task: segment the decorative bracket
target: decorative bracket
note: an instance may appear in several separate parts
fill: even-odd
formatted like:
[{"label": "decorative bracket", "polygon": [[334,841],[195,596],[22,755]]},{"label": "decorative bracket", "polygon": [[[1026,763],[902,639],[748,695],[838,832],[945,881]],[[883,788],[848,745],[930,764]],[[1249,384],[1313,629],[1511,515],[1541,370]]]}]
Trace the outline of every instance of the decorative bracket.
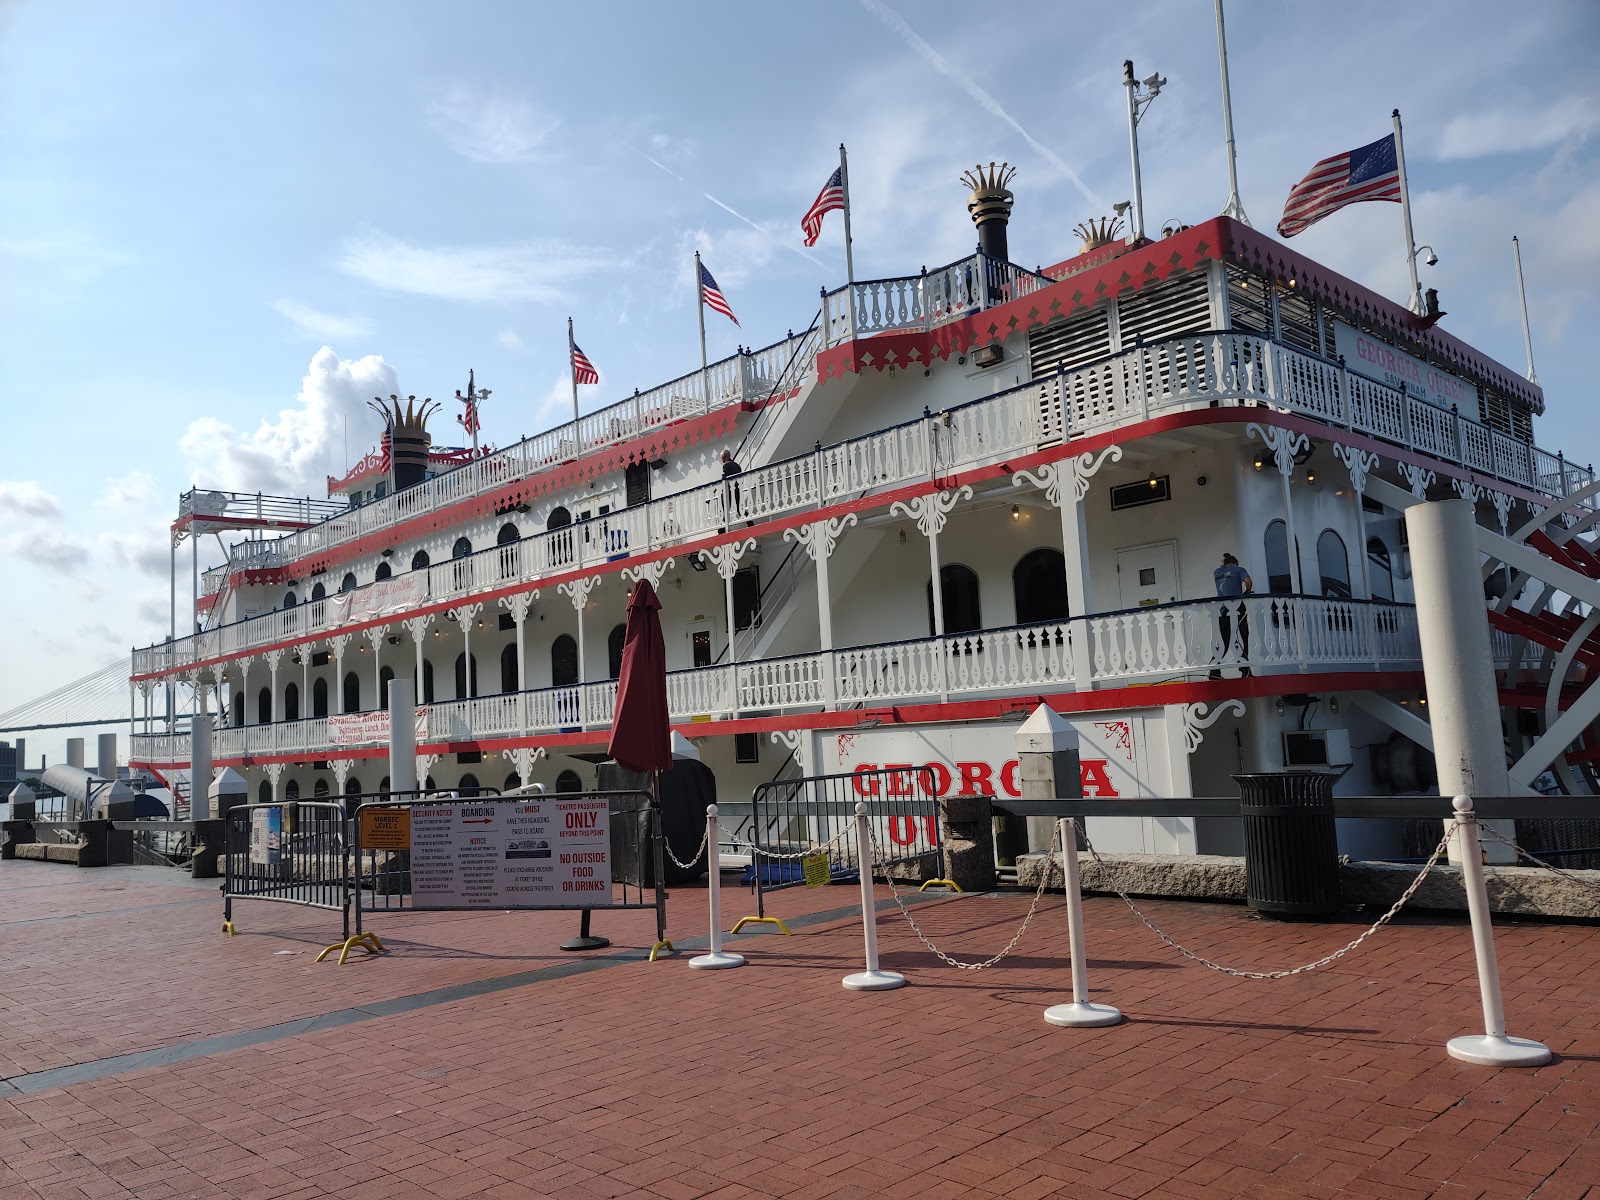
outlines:
[{"label": "decorative bracket", "polygon": [[814,562],[821,558],[831,558],[839,536],[845,528],[857,525],[857,514],[853,512],[839,518],[826,518],[820,521],[784,530],[783,538],[804,546],[809,558]]},{"label": "decorative bracket", "polygon": [[1015,473],[1013,479],[1016,484],[1027,482],[1044,490],[1048,501],[1057,508],[1062,506],[1064,493],[1070,489],[1074,503],[1081,503],[1088,491],[1089,479],[1097,473],[1108,459],[1113,462],[1120,461],[1123,453],[1120,445],[1111,445],[1096,455],[1086,452],[1078,456],[1042,464],[1035,470],[1026,470]]},{"label": "decorative bracket", "polygon": [[524,785],[530,782],[529,777],[534,763],[548,755],[547,748],[542,746],[530,747],[521,747],[501,749],[501,755],[510,762]]},{"label": "decorative bracket", "polygon": [[1503,537],[1508,535],[1509,518],[1511,509],[1514,503],[1514,497],[1507,493],[1496,491],[1490,491],[1489,498],[1497,515]]},{"label": "decorative bracket", "polygon": [[432,613],[403,620],[401,624],[408,630],[414,642],[420,645],[428,627],[433,619]]},{"label": "decorative bracket", "polygon": [[575,610],[581,610],[585,607],[590,592],[601,583],[601,576],[596,575],[591,577],[580,577],[558,584],[556,590],[570,599]]},{"label": "decorative bracket", "polygon": [[947,523],[948,515],[960,500],[973,498],[973,490],[969,484],[952,490],[939,490],[921,495],[908,501],[896,501],[889,506],[891,514],[898,513],[914,520],[925,537],[936,537]]},{"label": "decorative bracket", "polygon": [[1402,475],[1406,480],[1413,495],[1420,500],[1426,500],[1428,487],[1436,481],[1435,473],[1420,465],[1411,463],[1400,463],[1399,468]]},{"label": "decorative bracket", "polygon": [[333,647],[336,658],[341,662],[347,648],[354,638],[355,634],[338,634],[329,638],[329,643]]},{"label": "decorative bracket", "polygon": [[1334,442],[1332,449],[1335,457],[1345,465],[1349,473],[1352,489],[1359,495],[1364,494],[1366,482],[1369,474],[1381,461],[1377,454],[1358,447],[1347,447]]},{"label": "decorative bracket", "polygon": [[1245,716],[1246,706],[1238,699],[1229,699],[1218,705],[1208,713],[1208,705],[1202,702],[1181,705],[1181,719],[1187,753],[1193,754],[1203,740],[1203,732],[1208,729],[1230,710],[1238,717]]},{"label": "decorative bracket", "polygon": [[1475,506],[1487,493],[1487,489],[1473,481],[1454,477],[1451,482],[1454,489],[1462,498],[1468,500]]},{"label": "decorative bracket", "polygon": [[737,540],[708,548],[699,552],[714,565],[719,575],[725,582],[731,580],[737,569],[738,561],[757,543],[753,537],[742,540]]},{"label": "decorative bracket", "polygon": [[622,578],[636,583],[647,579],[653,589],[659,591],[660,582],[666,571],[674,565],[675,558],[669,557],[665,559],[643,563],[635,567],[623,567],[620,572]]},{"label": "decorative bracket", "polygon": [[528,614],[531,610],[535,599],[540,595],[539,589],[534,589],[530,592],[523,592],[501,597],[499,603],[511,612],[515,621],[519,626],[525,622]]},{"label": "decorative bracket", "polygon": [[440,756],[435,754],[417,754],[416,759],[416,778],[419,791],[424,791],[428,788],[426,782],[430,768],[439,761]]},{"label": "decorative bracket", "polygon": [[273,675],[277,673],[280,663],[286,651],[281,647],[265,650],[263,657]]},{"label": "decorative bracket", "polygon": [[346,783],[353,766],[352,759],[336,759],[330,764],[336,780],[339,796],[343,795]]},{"label": "decorative bracket", "polygon": [[470,623],[477,618],[483,607],[482,601],[459,606],[448,610],[449,615],[455,618],[456,622],[465,630],[469,627]]},{"label": "decorative bracket", "polygon": [[806,734],[799,730],[777,730],[769,734],[773,742],[782,744],[790,749],[803,774],[809,773],[808,750],[804,743],[808,740]]},{"label": "decorative bracket", "polygon": [[1276,467],[1286,481],[1292,476],[1296,465],[1295,458],[1299,452],[1310,449],[1310,440],[1305,434],[1276,425],[1262,425],[1251,421],[1245,428],[1246,436],[1258,436],[1273,454]]}]

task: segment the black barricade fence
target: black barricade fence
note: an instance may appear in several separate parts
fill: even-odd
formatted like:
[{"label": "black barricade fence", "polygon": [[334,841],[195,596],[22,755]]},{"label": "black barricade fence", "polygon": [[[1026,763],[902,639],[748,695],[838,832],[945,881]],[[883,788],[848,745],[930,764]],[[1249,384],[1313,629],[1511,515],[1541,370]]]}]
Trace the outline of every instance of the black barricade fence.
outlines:
[{"label": "black barricade fence", "polygon": [[829,881],[843,882],[859,879],[860,867],[854,829],[856,804],[865,804],[870,828],[879,848],[878,873],[893,872],[895,877],[922,881],[937,877],[940,868],[941,844],[935,774],[928,766],[906,766],[773,781],[756,788],[752,796],[752,862],[747,878],[757,893],[757,913],[764,917],[764,893],[806,883],[802,852],[826,853]]},{"label": "black barricade fence", "polygon": [[418,798],[376,797],[358,805],[353,823],[354,887],[357,935],[363,934],[365,914],[409,911],[655,909],[657,916],[657,950],[671,945],[666,941],[660,810],[647,792],[646,791],[461,796],[434,794]]},{"label": "black barricade fence", "polygon": [[269,900],[343,912],[348,937],[348,890],[349,870],[343,805],[335,802],[297,801],[235,805],[224,818],[226,834],[224,860],[225,934],[233,934],[233,904],[238,899]]}]

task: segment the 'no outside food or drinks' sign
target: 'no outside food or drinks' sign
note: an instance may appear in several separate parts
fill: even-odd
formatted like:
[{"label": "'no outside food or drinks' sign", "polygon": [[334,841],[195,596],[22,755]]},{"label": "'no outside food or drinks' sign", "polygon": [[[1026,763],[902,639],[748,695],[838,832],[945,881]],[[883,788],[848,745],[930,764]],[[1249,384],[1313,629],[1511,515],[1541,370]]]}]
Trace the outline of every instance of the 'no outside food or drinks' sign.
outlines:
[{"label": "'no outside food or drinks' sign", "polygon": [[467,801],[411,806],[411,868],[414,908],[477,908],[604,907],[612,903],[608,804],[605,798],[544,799],[510,802]]}]

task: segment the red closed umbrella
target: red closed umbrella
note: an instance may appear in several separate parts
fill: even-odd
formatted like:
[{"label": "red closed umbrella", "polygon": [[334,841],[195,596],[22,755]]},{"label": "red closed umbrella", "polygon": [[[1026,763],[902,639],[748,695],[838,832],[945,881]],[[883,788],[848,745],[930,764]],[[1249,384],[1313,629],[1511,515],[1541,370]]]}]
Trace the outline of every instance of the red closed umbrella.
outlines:
[{"label": "red closed umbrella", "polygon": [[640,580],[634,587],[629,604],[612,730],[607,753],[627,769],[643,772],[657,772],[671,769],[671,735],[667,701],[664,641],[659,618],[660,602],[649,580]]}]

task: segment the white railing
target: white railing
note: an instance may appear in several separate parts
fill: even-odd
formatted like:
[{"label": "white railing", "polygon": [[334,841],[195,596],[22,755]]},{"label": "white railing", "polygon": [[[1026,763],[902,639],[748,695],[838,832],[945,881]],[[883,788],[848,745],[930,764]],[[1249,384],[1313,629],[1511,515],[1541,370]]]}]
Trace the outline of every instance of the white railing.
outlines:
[{"label": "white railing", "polygon": [[822,328],[828,346],[879,333],[903,330],[925,330],[1040,290],[1057,282],[1043,275],[980,253],[918,276],[857,282],[823,295]]},{"label": "white railing", "polygon": [[524,478],[543,469],[719,407],[766,399],[787,367],[816,339],[810,330],[760,350],[740,353],[697,371],[582,417],[577,421],[521,441],[367,505],[339,511],[332,518],[271,543],[247,542],[235,548],[234,570],[282,566],[411,518],[425,515]]},{"label": "white railing", "polygon": [[[602,568],[606,563],[715,534],[740,521],[787,519],[798,525],[818,505],[853,499],[944,474],[989,464],[1075,436],[1103,431],[1192,404],[1256,402],[1410,446],[1420,437],[1440,458],[1471,442],[1462,432],[1473,423],[1322,361],[1249,334],[1213,333],[1155,343],[952,409],[615,513],[426,568],[426,604],[463,599],[490,588],[529,584],[553,573]],[[320,601],[261,615],[172,643],[134,651],[133,674],[175,670],[212,657],[330,632],[345,622]],[[1473,434],[1477,444],[1493,449],[1491,466],[1478,468],[1509,482],[1563,497],[1591,482],[1591,473],[1546,452],[1497,434],[1489,439]]]},{"label": "white railing", "polygon": [[[675,672],[667,676],[669,715],[679,722],[805,710],[1072,688],[1074,639],[1089,638],[1092,685],[1188,677],[1221,668],[1249,666],[1259,675],[1338,667],[1360,670],[1418,667],[1420,658],[1414,608],[1390,602],[1270,595],[1235,601],[1201,600],[1053,622],[797,655]],[[441,743],[607,727],[614,713],[617,682],[607,681],[434,703],[427,707],[426,741]],[[213,743],[219,759],[263,753],[324,752],[327,748],[327,719],[217,729]],[[141,761],[188,761],[188,738],[135,734],[133,755]],[[1226,641],[1221,616],[1230,616]]]}]

